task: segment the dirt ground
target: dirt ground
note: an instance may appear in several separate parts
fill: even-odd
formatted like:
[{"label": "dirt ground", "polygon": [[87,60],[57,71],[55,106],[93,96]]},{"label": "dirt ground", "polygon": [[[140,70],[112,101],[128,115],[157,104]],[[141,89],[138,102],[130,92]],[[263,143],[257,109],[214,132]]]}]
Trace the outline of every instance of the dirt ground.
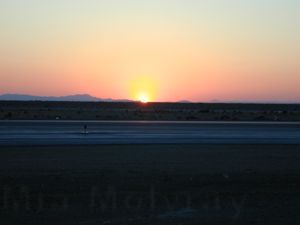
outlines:
[{"label": "dirt ground", "polygon": [[144,104],[136,102],[126,102],[122,103],[112,102],[37,102],[33,101],[25,102],[0,101],[0,120],[54,120],[58,119],[65,120],[165,120],[188,121],[268,121],[300,121],[300,104],[226,104],[210,103],[212,104],[190,103],[150,103]]},{"label": "dirt ground", "polygon": [[300,194],[300,145],[103,145],[102,146],[26,147],[0,147],[0,224],[37,224],[41,225],[92,224],[134,225],[203,224],[245,224],[249,225],[274,224],[299,224]]}]

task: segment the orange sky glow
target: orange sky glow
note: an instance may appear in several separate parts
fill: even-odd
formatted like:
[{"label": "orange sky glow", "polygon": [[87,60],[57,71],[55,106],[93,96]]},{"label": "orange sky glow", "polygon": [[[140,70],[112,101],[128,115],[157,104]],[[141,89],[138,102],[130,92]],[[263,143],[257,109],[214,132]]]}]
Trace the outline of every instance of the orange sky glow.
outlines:
[{"label": "orange sky glow", "polygon": [[300,102],[300,32],[298,28],[300,18],[299,3],[293,0],[273,2],[268,0],[245,3],[217,0],[213,4],[189,0],[185,1],[176,0],[171,4],[167,0],[143,1],[101,1],[44,1],[29,0],[25,6],[21,1],[13,0],[0,2],[0,94],[9,93],[16,93],[49,96],[57,96],[86,93],[101,98],[128,99],[147,101],[173,101],[188,100],[198,102],[227,101],[280,102]]}]

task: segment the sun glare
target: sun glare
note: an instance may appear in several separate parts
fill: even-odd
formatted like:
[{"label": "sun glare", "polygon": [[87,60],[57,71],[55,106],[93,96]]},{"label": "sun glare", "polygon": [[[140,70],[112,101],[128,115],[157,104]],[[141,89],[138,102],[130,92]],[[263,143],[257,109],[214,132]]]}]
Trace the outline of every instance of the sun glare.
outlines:
[{"label": "sun glare", "polygon": [[141,94],[139,97],[139,101],[143,103],[148,103],[149,101],[149,97],[145,94]]},{"label": "sun glare", "polygon": [[139,101],[143,103],[147,103],[151,101],[155,101],[157,97],[158,89],[158,83],[153,77],[149,76],[136,76],[131,82],[130,88],[131,98],[137,101]]}]

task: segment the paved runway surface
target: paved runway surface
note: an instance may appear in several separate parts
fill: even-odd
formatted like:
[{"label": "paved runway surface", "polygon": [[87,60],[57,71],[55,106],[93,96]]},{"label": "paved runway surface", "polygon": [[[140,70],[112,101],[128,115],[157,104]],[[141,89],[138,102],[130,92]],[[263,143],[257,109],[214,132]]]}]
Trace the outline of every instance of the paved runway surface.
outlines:
[{"label": "paved runway surface", "polygon": [[[230,144],[259,144],[263,143],[270,144],[300,144],[300,123],[273,123],[267,122],[263,123],[257,122],[166,122],[144,121],[0,121],[0,145],[65,145],[69,144],[73,145],[96,144],[128,144],[177,143]],[[87,125],[88,134],[84,134],[84,125]]]}]

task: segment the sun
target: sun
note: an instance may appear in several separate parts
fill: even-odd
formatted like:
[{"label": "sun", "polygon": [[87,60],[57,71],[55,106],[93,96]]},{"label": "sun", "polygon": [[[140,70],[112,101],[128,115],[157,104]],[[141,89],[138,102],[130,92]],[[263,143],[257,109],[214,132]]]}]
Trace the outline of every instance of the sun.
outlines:
[{"label": "sun", "polygon": [[156,100],[158,92],[158,81],[154,78],[155,77],[142,75],[143,76],[137,76],[133,78],[135,79],[130,80],[130,84],[129,86],[131,99],[144,103],[152,102]]},{"label": "sun", "polygon": [[149,102],[149,98],[148,95],[144,94],[140,94],[139,99],[140,102],[144,103],[148,103]]}]

